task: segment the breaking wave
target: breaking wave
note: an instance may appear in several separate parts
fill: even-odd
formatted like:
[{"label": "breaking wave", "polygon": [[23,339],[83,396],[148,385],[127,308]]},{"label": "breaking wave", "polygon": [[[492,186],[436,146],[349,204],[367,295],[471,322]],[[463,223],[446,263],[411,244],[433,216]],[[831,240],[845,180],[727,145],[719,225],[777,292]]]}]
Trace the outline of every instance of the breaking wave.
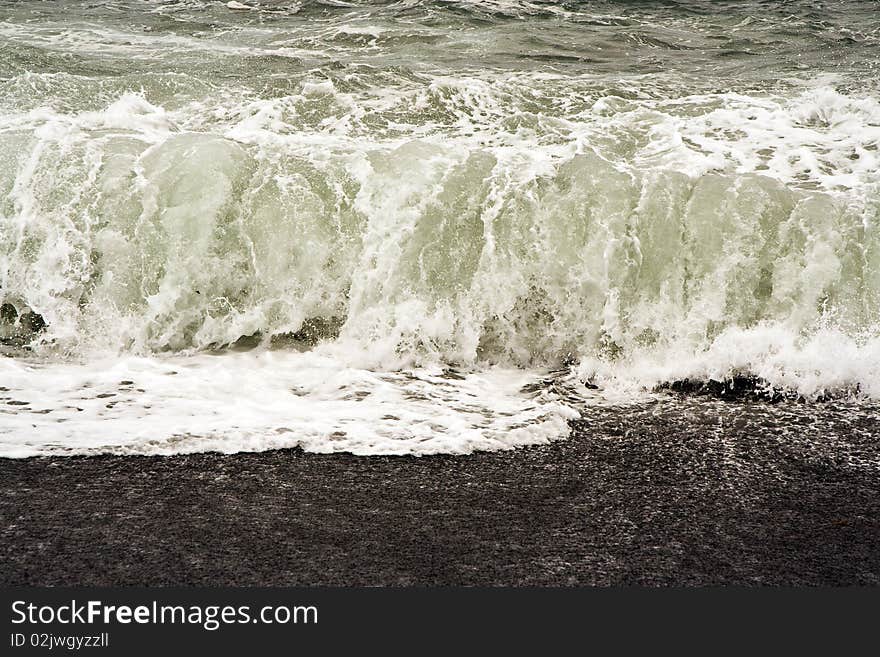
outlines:
[{"label": "breaking wave", "polygon": [[[227,446],[296,444],[364,453],[462,451],[509,446],[564,435],[572,406],[559,394],[524,395],[522,388],[552,372],[572,390],[600,389],[620,400],[681,380],[716,381],[745,377],[811,399],[837,393],[880,398],[880,104],[871,88],[856,90],[828,75],[761,88],[720,91],[691,88],[673,76],[591,74],[549,69],[435,72],[352,62],[297,71],[263,86],[231,86],[179,72],[102,75],[17,70],[0,79],[0,341],[11,358],[2,362],[4,403],[22,402],[3,416],[15,455],[68,450],[86,433],[81,450],[165,450],[210,448],[227,435]],[[157,444],[130,427],[131,444],[113,443],[120,400],[95,402],[93,413],[75,400],[120,394],[118,380],[140,400],[131,418],[153,417],[143,407],[179,408]],[[98,36],[120,50],[150,52],[149,35],[125,43],[115,32]],[[243,46],[208,44],[216,57],[266,57]],[[242,380],[252,386],[235,416],[220,410]],[[51,53],[56,33],[31,29],[31,39]],[[364,416],[351,411],[357,391],[376,402]],[[490,382],[500,395],[461,409]],[[352,24],[321,32],[323,41],[359,32]],[[516,3],[517,10],[555,13],[547,3]],[[178,374],[168,394],[156,380],[159,371]],[[274,52],[295,59],[304,53],[279,40]],[[182,401],[206,395],[204,411],[186,411]],[[310,403],[292,412],[291,390],[301,390]],[[363,48],[387,48],[376,27]],[[11,21],[0,30],[14,40],[26,33]],[[344,418],[362,420],[360,432],[340,431]],[[175,33],[168,43],[189,50],[191,38]],[[45,438],[19,438],[38,423]],[[302,416],[293,430],[282,416],[289,411]],[[427,415],[392,412],[411,405]],[[492,3],[495,13],[514,4]]]},{"label": "breaking wave", "polygon": [[[708,373],[736,367],[764,377],[772,356],[781,381],[799,379],[777,361],[786,353],[803,360],[815,341],[830,341],[868,366],[875,365],[880,276],[877,179],[880,106],[872,99],[846,97],[828,88],[812,89],[793,99],[732,97],[679,98],[676,113],[659,104],[603,96],[571,117],[551,117],[504,105],[506,95],[476,80],[447,80],[398,99],[387,115],[432,103],[446,126],[431,127],[420,139],[395,139],[388,129],[372,136],[357,100],[338,93],[331,82],[306,82],[297,96],[211,107],[187,105],[172,112],[130,92],[100,111],[62,113],[43,107],[3,118],[0,147],[10,165],[0,173],[2,199],[0,279],[5,303],[40,314],[47,326],[33,344],[56,353],[117,349],[138,354],[219,347],[247,338],[312,342],[331,339],[360,365],[391,368],[438,362],[552,367],[577,359],[585,375],[614,378],[617,364],[691,360]],[[332,131],[301,125],[308,110],[345,110]],[[854,370],[852,383],[871,388],[870,370],[862,380]],[[497,119],[509,124],[489,133],[485,125]]]}]

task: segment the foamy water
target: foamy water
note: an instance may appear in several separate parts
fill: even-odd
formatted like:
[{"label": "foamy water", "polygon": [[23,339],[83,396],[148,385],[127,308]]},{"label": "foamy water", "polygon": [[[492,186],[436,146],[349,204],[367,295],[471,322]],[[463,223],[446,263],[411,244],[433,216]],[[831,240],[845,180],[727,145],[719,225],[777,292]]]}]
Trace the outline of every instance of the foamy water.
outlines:
[{"label": "foamy water", "polygon": [[578,415],[547,392],[522,393],[531,376],[518,370],[498,369],[464,372],[435,369],[381,372],[353,369],[326,355],[265,351],[257,354],[247,353],[160,358],[113,358],[84,365],[27,363],[5,359],[0,367],[6,390],[0,392],[3,415],[0,448],[5,456],[28,456],[44,454],[82,454],[108,452],[126,454],[168,454],[210,450],[234,452],[298,446],[314,452],[344,451],[362,455],[407,453],[420,454],[451,453],[505,449],[555,440],[568,434],[566,420]]},{"label": "foamy water", "polygon": [[61,9],[0,3],[0,34],[7,44],[0,74],[0,338],[0,455],[235,451],[289,446],[364,454],[466,453],[563,439],[583,405],[636,402],[668,381],[753,377],[769,387],[816,400],[829,394],[880,399],[880,111],[877,15],[863,2],[832,3],[820,16],[805,2],[756,13],[740,3],[672,8],[511,1],[407,4],[248,3],[247,10],[213,2],[77,4]]}]

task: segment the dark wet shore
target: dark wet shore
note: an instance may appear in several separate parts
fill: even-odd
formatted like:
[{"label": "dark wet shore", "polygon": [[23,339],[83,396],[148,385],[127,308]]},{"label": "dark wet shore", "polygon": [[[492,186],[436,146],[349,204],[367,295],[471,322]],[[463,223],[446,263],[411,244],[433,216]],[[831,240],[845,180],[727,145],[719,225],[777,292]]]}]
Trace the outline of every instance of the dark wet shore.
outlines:
[{"label": "dark wet shore", "polygon": [[537,585],[880,584],[880,424],[876,407],[839,402],[770,404],[671,397],[665,402],[624,410],[592,410],[567,441],[513,452],[415,458],[309,454],[296,450],[231,455],[205,454],[165,457],[85,457],[0,460],[0,583],[10,585],[414,585]]}]

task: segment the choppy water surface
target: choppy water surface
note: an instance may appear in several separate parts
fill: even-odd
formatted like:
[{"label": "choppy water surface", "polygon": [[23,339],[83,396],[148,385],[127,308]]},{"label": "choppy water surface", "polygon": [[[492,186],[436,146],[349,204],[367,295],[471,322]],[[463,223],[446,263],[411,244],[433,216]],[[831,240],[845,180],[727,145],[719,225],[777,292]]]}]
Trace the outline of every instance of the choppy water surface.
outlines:
[{"label": "choppy water surface", "polygon": [[506,448],[561,438],[584,407],[642,405],[666,383],[744,379],[809,401],[844,395],[848,411],[875,419],[880,382],[880,18],[875,2],[529,2],[514,0],[442,2],[181,2],[0,2],[0,365],[0,456],[90,452],[238,451],[297,445],[313,450],[420,454]]}]

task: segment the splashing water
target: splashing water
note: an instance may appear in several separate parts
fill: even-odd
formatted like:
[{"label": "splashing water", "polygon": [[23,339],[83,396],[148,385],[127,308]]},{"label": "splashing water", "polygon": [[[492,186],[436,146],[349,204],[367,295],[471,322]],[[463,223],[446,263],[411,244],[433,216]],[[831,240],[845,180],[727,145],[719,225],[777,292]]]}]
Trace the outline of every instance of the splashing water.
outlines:
[{"label": "splashing water", "polygon": [[743,16],[739,4],[708,13],[695,7],[641,9],[605,2],[600,13],[579,3],[482,2],[332,6],[319,3],[264,3],[233,12],[222,3],[106,2],[97,8],[75,5],[72,13],[0,3],[0,29],[9,55],[0,66],[0,336],[0,455],[15,456],[52,453],[230,451],[298,445],[310,450],[416,454],[510,448],[564,437],[579,405],[640,398],[665,382],[749,377],[809,399],[839,393],[880,399],[880,103],[876,89],[878,19],[859,2],[841,3],[821,20],[796,2],[786,15]]}]

